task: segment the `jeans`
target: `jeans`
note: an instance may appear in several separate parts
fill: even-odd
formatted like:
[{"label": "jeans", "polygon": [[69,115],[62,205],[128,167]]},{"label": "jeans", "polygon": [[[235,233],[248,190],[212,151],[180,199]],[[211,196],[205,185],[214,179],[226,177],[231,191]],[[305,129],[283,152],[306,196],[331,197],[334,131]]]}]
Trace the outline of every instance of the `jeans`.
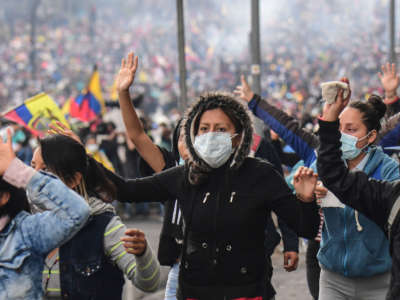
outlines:
[{"label": "jeans", "polygon": [[174,264],[169,273],[168,276],[167,284],[166,285],[165,296],[164,300],[176,300],[178,284],[179,268],[180,264],[178,262]]}]

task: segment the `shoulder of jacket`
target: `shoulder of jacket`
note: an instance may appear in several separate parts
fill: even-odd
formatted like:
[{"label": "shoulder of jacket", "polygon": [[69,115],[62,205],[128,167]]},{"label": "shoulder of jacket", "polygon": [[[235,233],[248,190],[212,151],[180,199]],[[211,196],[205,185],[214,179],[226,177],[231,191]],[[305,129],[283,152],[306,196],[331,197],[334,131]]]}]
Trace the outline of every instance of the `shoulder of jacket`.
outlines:
[{"label": "shoulder of jacket", "polygon": [[268,161],[264,159],[256,157],[246,157],[243,163],[242,168],[248,169],[248,168],[252,169],[253,168],[260,170],[265,170],[267,171],[274,170],[274,166]]},{"label": "shoulder of jacket", "polygon": [[[390,157],[386,154],[383,151],[380,147],[374,147],[371,153],[371,157],[369,159],[365,168],[365,171],[369,173],[370,175],[375,174],[379,169],[379,174],[382,178],[376,178],[379,179],[392,180],[400,177],[399,167],[399,163],[394,159]],[[386,175],[390,175],[390,178],[387,178]]]}]

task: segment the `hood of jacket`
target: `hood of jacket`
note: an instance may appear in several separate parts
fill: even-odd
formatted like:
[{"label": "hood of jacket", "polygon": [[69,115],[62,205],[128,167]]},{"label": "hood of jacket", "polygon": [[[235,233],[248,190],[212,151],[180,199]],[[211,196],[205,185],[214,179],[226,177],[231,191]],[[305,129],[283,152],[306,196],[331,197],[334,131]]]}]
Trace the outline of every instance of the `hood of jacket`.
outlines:
[{"label": "hood of jacket", "polygon": [[390,181],[394,180],[399,179],[400,175],[398,163],[392,158],[385,154],[381,147],[371,146],[369,152],[370,156],[366,165],[363,171],[375,179],[382,180],[386,180]]},{"label": "hood of jacket", "polygon": [[96,197],[92,196],[88,198],[88,203],[90,207],[91,212],[90,215],[97,215],[101,214],[105,212],[110,212],[115,213],[115,208],[109,203],[107,203]]},{"label": "hood of jacket", "polygon": [[241,166],[245,158],[249,155],[252,143],[253,133],[253,127],[249,112],[247,108],[230,94],[218,92],[213,93],[208,93],[203,95],[187,110],[183,121],[181,130],[183,130],[184,140],[189,153],[189,158],[187,163],[189,170],[189,174],[188,178],[190,183],[196,185],[201,183],[207,178],[207,174],[214,170],[204,161],[203,161],[197,153],[194,147],[195,131],[195,124],[205,111],[215,109],[221,108],[222,110],[229,109],[239,121],[243,129],[240,135],[240,140],[239,144],[235,149],[229,162],[229,168],[236,169]]},{"label": "hood of jacket", "polygon": [[180,155],[178,149],[178,143],[181,130],[182,120],[183,119],[180,119],[174,129],[172,137],[172,146],[171,151],[176,162],[179,163],[180,157]]}]

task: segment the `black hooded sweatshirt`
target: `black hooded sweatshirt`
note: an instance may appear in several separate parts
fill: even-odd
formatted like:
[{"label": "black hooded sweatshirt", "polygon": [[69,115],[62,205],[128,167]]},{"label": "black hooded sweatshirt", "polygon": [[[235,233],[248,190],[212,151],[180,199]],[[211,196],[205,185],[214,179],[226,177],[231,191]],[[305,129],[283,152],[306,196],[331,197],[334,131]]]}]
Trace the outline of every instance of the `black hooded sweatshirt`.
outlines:
[{"label": "black hooded sweatshirt", "polygon": [[[116,183],[118,191],[117,199],[124,201],[123,195],[130,195],[128,201],[139,202],[161,202],[178,200],[185,226],[179,285],[179,299],[193,298],[201,300],[230,299],[245,297],[258,297],[265,299],[266,280],[265,238],[266,214],[272,210],[290,227],[301,236],[312,239],[316,236],[320,220],[316,203],[302,203],[293,194],[280,174],[267,162],[258,159],[247,157],[250,150],[252,135],[252,126],[247,110],[232,98],[217,94],[203,97],[189,110],[183,127],[186,143],[191,156],[184,166],[174,167],[149,177],[132,180],[122,180]],[[204,110],[216,108],[228,106],[234,110],[243,127],[241,142],[231,158],[222,167],[215,169],[202,167],[195,172],[194,164],[205,164],[197,155],[192,142],[192,125]]]}]

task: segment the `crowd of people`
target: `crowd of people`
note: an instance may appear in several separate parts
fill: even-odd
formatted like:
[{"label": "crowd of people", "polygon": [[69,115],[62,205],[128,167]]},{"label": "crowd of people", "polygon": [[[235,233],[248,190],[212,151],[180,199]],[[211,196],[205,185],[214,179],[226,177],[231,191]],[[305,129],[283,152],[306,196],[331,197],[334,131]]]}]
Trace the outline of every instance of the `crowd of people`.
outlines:
[{"label": "crowd of people", "polygon": [[[399,226],[400,222],[400,168],[399,163],[400,129],[400,98],[397,94],[400,80],[395,64],[385,63],[384,33],[385,2],[364,1],[365,9],[360,11],[361,0],[350,6],[343,0],[313,3],[296,0],[282,10],[288,0],[274,6],[283,22],[272,16],[261,21],[262,27],[275,34],[265,39],[260,96],[252,91],[246,74],[247,51],[234,40],[244,30],[227,17],[243,5],[238,2],[188,1],[190,19],[187,39],[188,95],[192,102],[182,115],[176,111],[176,100],[179,94],[174,21],[170,18],[175,7],[149,0],[140,5],[135,1],[99,2],[85,18],[79,5],[50,7],[40,17],[49,19],[38,23],[36,50],[37,70],[32,72],[27,50],[29,42],[26,26],[16,18],[8,31],[0,30],[1,36],[10,42],[0,46],[0,106],[13,105],[42,90],[53,91],[59,104],[80,92],[93,64],[98,63],[103,85],[118,101],[118,124],[100,116],[89,124],[71,129],[61,122],[50,124],[46,137],[38,138],[27,128],[2,119],[0,134],[0,299],[122,299],[123,284],[128,280],[141,290],[155,293],[160,287],[160,265],[170,266],[164,300],[274,300],[277,294],[271,283],[273,272],[271,256],[282,239],[284,267],[289,273],[297,269],[300,237],[307,239],[306,273],[309,292],[314,300],[400,300]],[[129,229],[124,222],[139,215],[149,215],[150,204],[164,217],[157,252],[150,248],[144,229]],[[320,83],[339,79],[331,99],[322,98]],[[256,117],[265,124],[263,133],[253,131],[253,122]],[[123,21],[133,7],[141,17]],[[65,16],[58,18],[60,7],[67,9]],[[134,47],[140,56],[125,52]],[[225,40],[215,38],[217,31]]]},{"label": "crowd of people", "polygon": [[[61,105],[69,98],[77,95],[86,84],[94,64],[98,64],[106,99],[110,99],[120,57],[132,48],[141,55],[141,69],[138,75],[136,92],[144,94],[143,108],[148,115],[159,110],[169,117],[176,106],[176,100],[179,95],[176,34],[175,7],[166,2],[115,1],[98,3],[95,7],[84,5],[42,4],[44,12],[38,16],[36,32],[35,57],[36,72],[32,75],[30,30],[25,18],[5,7],[3,20],[0,73],[0,106],[2,111],[19,103],[40,91],[48,91]],[[262,89],[264,97],[279,99],[279,104],[296,114],[300,103],[315,116],[319,112],[311,109],[319,97],[319,84],[336,76],[348,75],[355,82],[354,95],[360,97],[380,89],[379,80],[374,76],[386,59],[388,52],[385,42],[387,38],[387,3],[383,1],[356,1],[350,4],[345,0],[304,2],[286,0],[276,4],[261,4]],[[186,1],[185,8],[187,21],[186,32],[187,82],[189,100],[205,90],[229,90],[238,83],[239,75],[245,72],[250,73],[248,65],[250,61],[248,39],[250,27],[235,21],[239,18],[250,25],[250,6],[240,1]],[[14,16],[8,23],[7,15]]]}]

